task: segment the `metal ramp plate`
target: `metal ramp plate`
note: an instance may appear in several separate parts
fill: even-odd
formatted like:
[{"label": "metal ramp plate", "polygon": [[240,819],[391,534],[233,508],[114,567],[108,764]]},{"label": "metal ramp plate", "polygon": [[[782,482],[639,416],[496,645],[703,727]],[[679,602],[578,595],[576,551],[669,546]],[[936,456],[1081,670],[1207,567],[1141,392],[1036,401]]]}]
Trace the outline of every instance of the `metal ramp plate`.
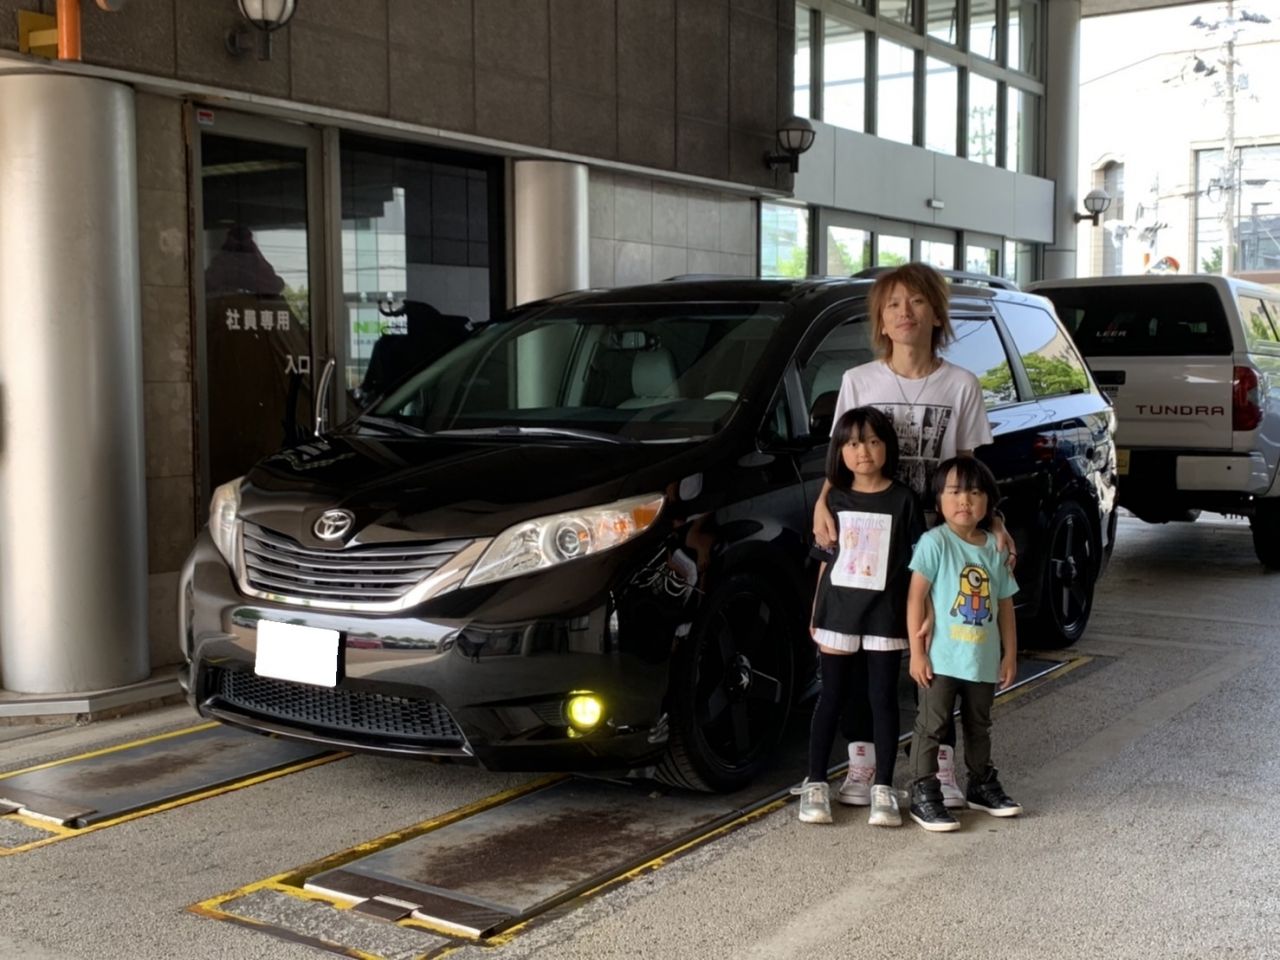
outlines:
[{"label": "metal ramp plate", "polygon": [[80,829],[333,753],[330,749],[259,736],[218,724],[206,725],[0,776],[0,810],[17,810],[30,817]]},{"label": "metal ramp plate", "polygon": [[394,920],[409,916],[466,936],[488,936],[568,899],[715,828],[719,822],[737,818],[741,809],[730,797],[686,794],[663,795],[642,785],[571,778],[306,880],[305,889],[358,904],[357,909]]}]

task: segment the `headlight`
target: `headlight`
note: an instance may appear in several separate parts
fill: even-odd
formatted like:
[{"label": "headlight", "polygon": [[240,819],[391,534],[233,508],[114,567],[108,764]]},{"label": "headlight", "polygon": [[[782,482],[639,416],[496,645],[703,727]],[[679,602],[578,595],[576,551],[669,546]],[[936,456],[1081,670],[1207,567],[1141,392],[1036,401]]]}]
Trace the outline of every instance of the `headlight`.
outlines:
[{"label": "headlight", "polygon": [[513,577],[548,568],[567,561],[598,553],[624,543],[649,527],[659,514],[663,501],[662,494],[652,494],[619,501],[599,507],[554,515],[523,522],[507,529],[496,537],[466,577],[462,586],[468,587]]},{"label": "headlight", "polygon": [[212,496],[210,504],[208,526],[215,545],[226,562],[234,569],[236,565],[238,528],[237,516],[240,504],[240,492],[243,476],[223,484],[216,488]]}]

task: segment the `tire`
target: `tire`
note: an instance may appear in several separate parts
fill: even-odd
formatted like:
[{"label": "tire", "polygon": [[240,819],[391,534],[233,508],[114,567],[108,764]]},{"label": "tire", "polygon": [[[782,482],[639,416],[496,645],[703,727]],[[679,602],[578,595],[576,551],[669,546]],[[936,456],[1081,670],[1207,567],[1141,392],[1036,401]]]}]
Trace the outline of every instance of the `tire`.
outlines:
[{"label": "tire", "polygon": [[655,772],[658,779],[677,787],[726,793],[743,787],[768,763],[782,736],[791,708],[794,670],[792,644],[796,621],[775,589],[756,576],[735,573],[713,589],[688,636],[682,639],[673,657],[668,702],[672,725],[668,751]]},{"label": "tire", "polygon": [[1280,500],[1272,499],[1256,501],[1255,512],[1250,522],[1255,553],[1259,561],[1269,569],[1280,570]]},{"label": "tire", "polygon": [[1032,649],[1060,649],[1075,643],[1084,633],[1092,608],[1094,590],[1099,570],[1098,541],[1085,510],[1076,501],[1064,501],[1057,509],[1044,538],[1046,553],[1038,614],[1031,623],[1029,634],[1019,633],[1020,645]]}]

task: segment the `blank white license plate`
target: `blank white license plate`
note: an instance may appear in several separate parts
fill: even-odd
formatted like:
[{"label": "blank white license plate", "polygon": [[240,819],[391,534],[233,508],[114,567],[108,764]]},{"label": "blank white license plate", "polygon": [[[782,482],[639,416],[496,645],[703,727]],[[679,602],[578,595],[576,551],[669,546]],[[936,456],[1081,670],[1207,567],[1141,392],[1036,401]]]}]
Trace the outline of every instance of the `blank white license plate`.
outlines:
[{"label": "blank white license plate", "polygon": [[339,679],[340,651],[340,636],[337,630],[317,628],[263,619],[258,621],[255,672],[261,676],[327,687],[335,687]]}]

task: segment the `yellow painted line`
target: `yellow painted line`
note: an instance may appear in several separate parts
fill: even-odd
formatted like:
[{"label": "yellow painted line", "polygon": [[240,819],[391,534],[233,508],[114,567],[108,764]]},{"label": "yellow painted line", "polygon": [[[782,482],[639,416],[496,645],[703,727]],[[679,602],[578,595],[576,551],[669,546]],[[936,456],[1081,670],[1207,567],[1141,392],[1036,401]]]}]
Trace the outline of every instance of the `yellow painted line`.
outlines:
[{"label": "yellow painted line", "polygon": [[84,835],[117,825],[214,797],[278,778],[286,775],[346,758],[349,754],[335,753],[300,762],[284,767],[138,810],[82,828],[70,828],[35,818],[19,815],[10,816],[28,825],[53,833],[54,835],[13,847],[0,847],[0,857],[21,853],[67,839]]},{"label": "yellow painted line", "polygon": [[[235,921],[243,918],[222,909],[224,904],[257,891],[267,889],[301,899],[316,900],[328,903],[339,909],[349,909],[355,904],[303,889],[303,885],[308,877],[337,867],[441,828],[457,821],[511,801],[566,779],[567,775],[558,774],[543,777],[481,799],[401,830],[392,832],[310,863],[215,896],[187,907],[188,911],[208,918]],[[396,923],[456,939],[460,938],[457,931],[447,931],[423,921],[407,919]],[[267,924],[256,924],[270,931],[278,929]]]},{"label": "yellow painted line", "polygon": [[[1037,689],[1046,683],[1051,682],[1093,661],[1094,657],[1086,655],[1062,657],[1058,660],[1063,665],[1033,679],[1013,690],[997,696],[997,704],[1006,704],[1030,691]],[[1041,659],[1059,659],[1048,657],[1041,657]]]},{"label": "yellow painted line", "polygon": [[166,733],[156,735],[44,763],[21,769],[0,774],[0,781],[25,773],[49,768],[77,761],[110,754],[115,752],[203,731],[221,725],[217,722],[214,721]]}]

